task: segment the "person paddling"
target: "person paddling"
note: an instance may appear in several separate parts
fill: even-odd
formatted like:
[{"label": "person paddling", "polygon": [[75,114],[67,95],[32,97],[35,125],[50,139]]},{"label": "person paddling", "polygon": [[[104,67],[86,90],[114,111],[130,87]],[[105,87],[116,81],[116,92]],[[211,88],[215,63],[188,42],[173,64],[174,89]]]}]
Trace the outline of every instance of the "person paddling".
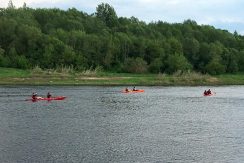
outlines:
[{"label": "person paddling", "polygon": [[211,90],[209,88],[207,92],[208,95],[212,94]]},{"label": "person paddling", "polygon": [[133,91],[136,91],[135,86],[133,87]]},{"label": "person paddling", "polygon": [[49,91],[47,94],[47,98],[51,98],[51,95]]},{"label": "person paddling", "polygon": [[207,91],[205,89],[204,94],[204,95],[208,95]]},{"label": "person paddling", "polygon": [[35,100],[37,99],[37,93],[32,93],[32,99]]},{"label": "person paddling", "polygon": [[128,88],[126,86],[125,91],[125,92],[129,92]]}]

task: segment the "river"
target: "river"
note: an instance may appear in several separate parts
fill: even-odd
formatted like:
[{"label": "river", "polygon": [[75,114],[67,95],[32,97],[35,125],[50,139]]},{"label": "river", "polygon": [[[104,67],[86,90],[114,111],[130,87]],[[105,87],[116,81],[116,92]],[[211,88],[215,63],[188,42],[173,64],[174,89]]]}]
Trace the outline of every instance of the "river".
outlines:
[{"label": "river", "polygon": [[[0,162],[9,163],[27,163],[56,162],[60,163],[83,162],[99,163],[118,162],[219,162],[244,162],[244,86],[228,86],[210,87],[217,94],[210,97],[203,97],[202,92],[209,87],[137,87],[146,91],[142,93],[126,94],[121,92],[124,87],[57,86],[0,86]],[[40,101],[36,102],[26,101],[34,91],[41,96],[45,96],[49,90],[55,96],[67,96],[64,101]]]}]

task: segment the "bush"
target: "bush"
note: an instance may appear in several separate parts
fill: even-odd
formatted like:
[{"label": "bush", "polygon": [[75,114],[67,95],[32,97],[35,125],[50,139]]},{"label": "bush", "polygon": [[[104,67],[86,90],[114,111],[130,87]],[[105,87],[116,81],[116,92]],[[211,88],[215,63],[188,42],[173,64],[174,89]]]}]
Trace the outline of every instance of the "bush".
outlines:
[{"label": "bush", "polygon": [[124,65],[124,70],[125,72],[134,73],[143,73],[147,72],[147,65],[145,61],[141,58],[137,57],[136,59],[132,58],[129,58],[125,60]]},{"label": "bush", "polygon": [[213,59],[206,65],[205,69],[206,67],[206,72],[212,75],[216,75],[221,74],[225,72],[226,67],[220,63],[218,59]]},{"label": "bush", "polygon": [[161,65],[162,67],[162,62],[160,58],[156,58],[156,59],[152,61],[154,62],[151,62],[150,66],[149,64],[149,71],[153,73],[159,73],[160,71]]},{"label": "bush", "polygon": [[22,56],[18,56],[16,59],[16,67],[18,68],[25,69],[29,68],[29,64],[30,66],[29,62],[25,56],[21,55]]},{"label": "bush", "polygon": [[169,56],[167,60],[167,67],[166,69],[168,73],[173,73],[180,70],[180,71],[185,72],[183,71],[191,70],[192,68],[192,66],[184,56],[185,55],[179,54],[175,53],[177,54],[171,55]]}]

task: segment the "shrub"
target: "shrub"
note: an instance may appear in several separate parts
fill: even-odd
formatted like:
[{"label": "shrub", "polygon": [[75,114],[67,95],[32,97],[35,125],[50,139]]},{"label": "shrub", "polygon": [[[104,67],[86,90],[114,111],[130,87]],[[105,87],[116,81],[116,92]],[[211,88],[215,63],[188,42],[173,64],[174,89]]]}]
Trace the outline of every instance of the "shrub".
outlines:
[{"label": "shrub", "polygon": [[135,58],[129,58],[125,60],[124,65],[124,71],[131,73],[143,73],[147,72],[147,65],[145,61],[141,58],[137,57],[138,58],[133,59]]}]

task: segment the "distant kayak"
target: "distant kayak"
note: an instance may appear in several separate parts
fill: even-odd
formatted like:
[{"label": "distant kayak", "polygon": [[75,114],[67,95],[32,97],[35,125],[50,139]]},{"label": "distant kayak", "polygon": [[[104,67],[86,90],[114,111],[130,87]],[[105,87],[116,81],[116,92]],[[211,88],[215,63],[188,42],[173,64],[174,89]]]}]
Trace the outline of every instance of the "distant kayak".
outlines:
[{"label": "distant kayak", "polygon": [[129,90],[127,91],[123,90],[122,93],[141,93],[145,91],[143,90]]},{"label": "distant kayak", "polygon": [[48,101],[55,100],[63,100],[67,97],[63,96],[59,96],[55,97],[49,97],[51,98],[43,97],[38,97],[35,99],[28,99],[26,100],[36,101],[40,101],[44,100]]},{"label": "distant kayak", "polygon": [[203,94],[203,96],[212,96],[216,94],[215,91],[214,93],[208,94]]}]

